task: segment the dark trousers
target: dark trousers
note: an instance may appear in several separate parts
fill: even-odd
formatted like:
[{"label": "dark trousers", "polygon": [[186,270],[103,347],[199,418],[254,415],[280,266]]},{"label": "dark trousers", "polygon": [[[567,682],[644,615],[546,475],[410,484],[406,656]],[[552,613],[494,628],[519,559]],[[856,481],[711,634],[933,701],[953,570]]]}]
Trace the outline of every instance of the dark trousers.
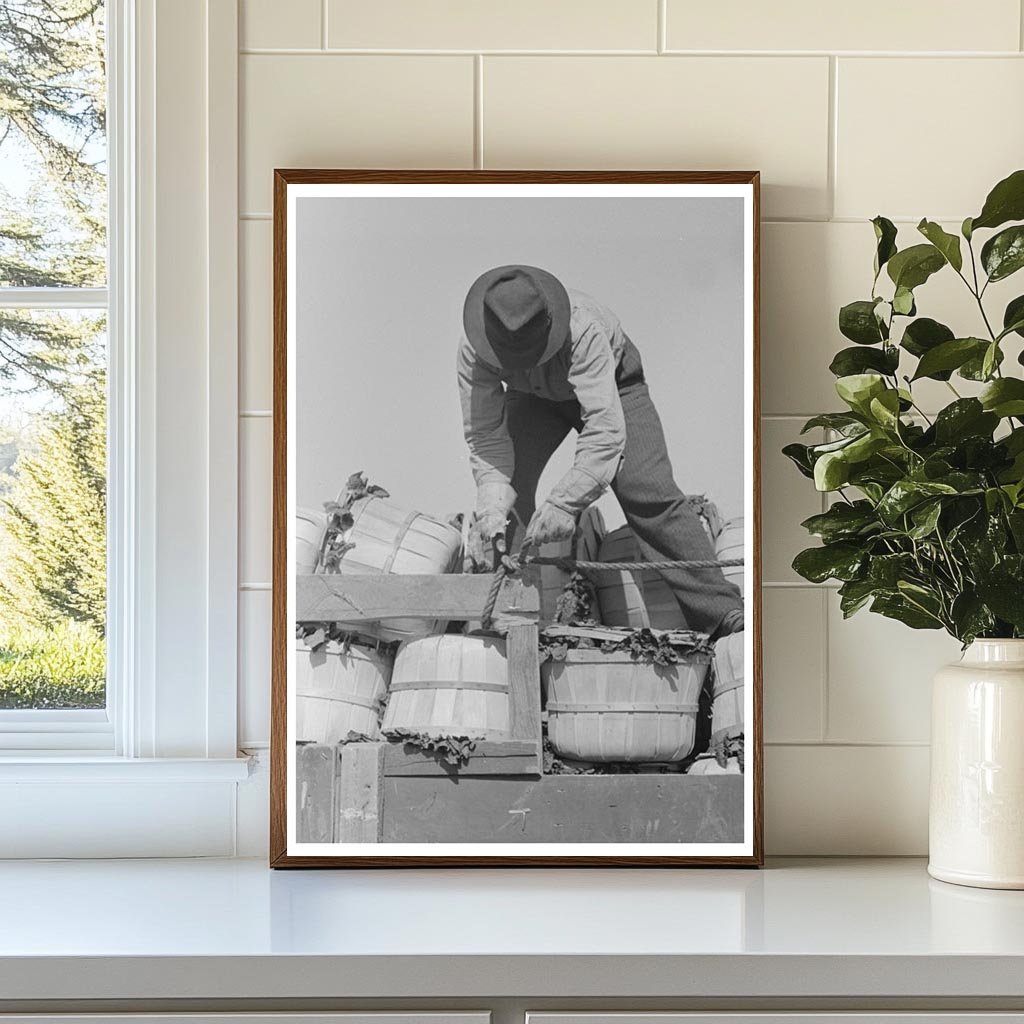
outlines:
[{"label": "dark trousers", "polygon": [[[638,542],[642,561],[715,559],[715,553],[699,518],[675,482],[660,418],[651,399],[636,350],[629,344],[618,373],[619,394],[624,414],[626,438],[624,455],[611,487]],[[509,390],[506,395],[507,424],[516,456],[512,485],[518,495],[515,510],[522,524],[528,524],[535,510],[537,485],[544,467],[571,429],[582,430],[581,409],[576,401],[559,402],[542,399],[527,393]],[[742,627],[743,601],[738,587],[726,580],[719,568],[699,570],[670,570],[661,572],[679,604],[688,628],[715,635],[730,633]]]}]

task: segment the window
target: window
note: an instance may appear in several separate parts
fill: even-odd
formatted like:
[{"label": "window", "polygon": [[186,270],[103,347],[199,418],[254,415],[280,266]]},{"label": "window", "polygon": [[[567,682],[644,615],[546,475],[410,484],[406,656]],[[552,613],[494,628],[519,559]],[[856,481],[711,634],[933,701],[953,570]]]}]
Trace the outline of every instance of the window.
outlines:
[{"label": "window", "polygon": [[110,734],[106,682],[107,500],[107,62],[104,0],[3,0],[0,4],[0,282],[0,732],[23,734],[22,747],[42,733],[85,733],[70,745],[106,747]]}]

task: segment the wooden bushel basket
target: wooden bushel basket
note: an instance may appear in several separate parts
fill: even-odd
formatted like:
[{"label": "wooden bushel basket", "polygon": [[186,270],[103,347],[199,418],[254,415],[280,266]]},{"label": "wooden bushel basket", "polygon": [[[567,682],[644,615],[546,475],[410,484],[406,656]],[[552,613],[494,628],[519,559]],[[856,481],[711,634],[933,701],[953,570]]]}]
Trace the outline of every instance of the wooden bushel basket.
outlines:
[{"label": "wooden bushel basket", "polygon": [[[686,625],[681,609],[665,579],[655,570],[602,572],[596,574],[596,589],[602,622],[606,625],[636,629],[645,627],[664,630],[683,629]],[[604,562],[634,562],[643,560],[635,537],[627,524],[606,535],[600,546],[598,560]]]},{"label": "wooden bushel basket", "polygon": [[[383,498],[373,496],[359,499],[352,504],[353,526],[345,533],[345,540],[354,545],[340,560],[338,571],[340,575],[383,574],[444,574],[456,571],[461,549],[461,535],[455,527],[419,512],[406,510]],[[444,628],[444,621],[419,618],[402,618],[379,622],[353,624],[354,630],[387,640],[403,640],[433,634]]]},{"label": "wooden bushel basket", "polygon": [[383,730],[403,730],[440,736],[467,736],[486,739],[507,739],[510,735],[511,716],[505,642],[494,638],[448,634],[413,640],[403,643],[396,656]]},{"label": "wooden bushel basket", "polygon": [[391,659],[377,650],[357,645],[351,645],[346,653],[333,644],[314,651],[300,640],[296,649],[296,736],[298,740],[326,744],[335,744],[345,739],[350,732],[374,739],[379,736],[380,713],[391,673]]},{"label": "wooden bushel basket", "polygon": [[315,572],[320,558],[320,553],[327,527],[327,517],[324,512],[299,507],[296,511],[295,532],[296,574],[311,574]]},{"label": "wooden bushel basket", "polygon": [[598,650],[569,650],[564,660],[549,660],[541,666],[547,692],[548,738],[555,753],[570,759],[594,762],[673,762],[687,757],[693,749],[700,691],[704,684],[710,661],[707,655],[691,655],[668,667],[632,659],[628,652],[605,653]]},{"label": "wooden bushel basket", "polygon": [[719,639],[715,645],[712,715],[712,732],[744,726],[744,704],[745,700],[744,681],[744,632],[740,631]]},{"label": "wooden bushel basket", "polygon": [[[740,516],[729,520],[725,522],[716,542],[716,555],[721,560],[743,559],[745,555],[745,526],[744,517]],[[745,578],[744,565],[727,567],[722,570],[727,580],[739,587],[741,594],[745,592],[744,582]]]}]

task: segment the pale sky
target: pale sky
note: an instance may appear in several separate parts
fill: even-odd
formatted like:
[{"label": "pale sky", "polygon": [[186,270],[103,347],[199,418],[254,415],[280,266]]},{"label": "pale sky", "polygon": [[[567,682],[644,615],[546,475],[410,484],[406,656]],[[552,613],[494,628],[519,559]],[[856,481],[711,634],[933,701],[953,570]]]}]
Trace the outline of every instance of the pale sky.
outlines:
[{"label": "pale sky", "polygon": [[[580,199],[390,199],[302,198],[297,205],[298,505],[316,507],[334,497],[349,474],[362,469],[404,505],[439,516],[473,508],[475,492],[462,433],[455,374],[463,300],[475,277],[493,266],[518,262],[540,266],[614,310],[641,354],[651,392],[663,421],[677,481],[686,493],[708,493],[727,517],[743,514],[743,215],[741,199]],[[573,433],[541,479],[539,499],[572,462]],[[600,503],[610,528],[624,521],[610,493]]]}]

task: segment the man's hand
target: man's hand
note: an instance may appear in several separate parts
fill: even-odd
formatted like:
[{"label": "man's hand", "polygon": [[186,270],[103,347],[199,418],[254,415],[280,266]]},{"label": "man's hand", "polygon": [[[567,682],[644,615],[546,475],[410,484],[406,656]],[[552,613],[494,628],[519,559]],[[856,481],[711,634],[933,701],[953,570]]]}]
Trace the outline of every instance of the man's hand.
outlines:
[{"label": "man's hand", "polygon": [[477,493],[477,523],[482,540],[488,544],[497,536],[506,533],[508,519],[516,496],[511,486],[501,483],[486,483],[479,486]]},{"label": "man's hand", "polygon": [[523,547],[529,546],[536,549],[544,544],[573,538],[576,527],[575,516],[546,501],[534,514],[528,526]]}]

